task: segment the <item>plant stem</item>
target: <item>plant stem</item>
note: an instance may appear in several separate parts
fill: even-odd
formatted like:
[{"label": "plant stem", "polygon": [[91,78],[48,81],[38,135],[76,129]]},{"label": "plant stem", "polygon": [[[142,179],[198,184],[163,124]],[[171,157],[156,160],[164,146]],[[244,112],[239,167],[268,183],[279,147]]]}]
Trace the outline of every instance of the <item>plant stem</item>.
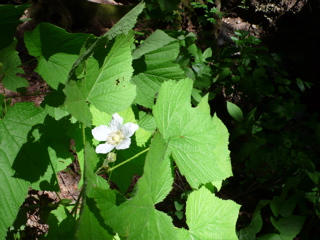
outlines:
[{"label": "plant stem", "polygon": [[110,172],[119,167],[123,165],[137,157],[142,154],[148,151],[150,148],[146,148],[146,149],[138,153],[132,157],[126,160],[111,168],[106,171],[109,172]]}]

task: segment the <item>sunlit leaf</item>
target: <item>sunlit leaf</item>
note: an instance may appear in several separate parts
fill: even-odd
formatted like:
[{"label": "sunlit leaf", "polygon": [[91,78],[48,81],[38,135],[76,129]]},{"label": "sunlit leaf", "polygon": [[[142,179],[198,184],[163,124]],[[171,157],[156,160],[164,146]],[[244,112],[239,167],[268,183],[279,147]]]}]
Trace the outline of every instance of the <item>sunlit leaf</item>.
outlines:
[{"label": "sunlit leaf", "polygon": [[92,116],[87,105],[88,102],[101,111],[112,115],[113,113],[122,111],[131,105],[136,95],[136,88],[130,81],[133,71],[131,64],[132,59],[130,46],[133,41],[132,33],[127,35],[121,35],[116,38],[113,44],[110,43],[106,49],[102,48],[95,57],[90,58],[87,62],[87,67],[86,74],[83,80],[75,82],[71,81],[67,86],[65,92],[67,96],[66,105],[67,109],[73,116],[87,125],[90,126],[92,122]]},{"label": "sunlit leaf", "polygon": [[184,240],[191,239],[207,240],[214,239],[227,239],[229,240],[238,239],[235,229],[237,218],[240,207],[241,206],[230,200],[223,200],[218,198],[207,189],[203,186],[201,189],[193,192],[189,195],[186,206],[186,214],[187,222],[189,230],[188,238],[179,238]]},{"label": "sunlit leaf", "polygon": [[95,199],[103,217],[106,224],[111,226],[120,236],[132,239],[175,239],[176,231],[171,221],[171,218],[164,213],[155,209],[155,204],[163,200],[170,191],[173,180],[171,173],[170,162],[168,156],[169,153],[166,145],[160,134],[156,134],[153,140],[151,148],[148,152],[144,169],[144,175],[138,180],[137,191],[134,197],[118,206],[114,205],[115,197],[111,192],[96,189]]},{"label": "sunlit leaf", "polygon": [[190,103],[192,87],[192,80],[185,79],[178,82],[170,81],[163,83],[159,93],[159,96],[153,112],[160,132],[165,140],[169,142],[168,148],[172,151],[172,154],[179,168],[180,172],[184,175],[189,183],[194,188],[198,188],[201,184],[205,184],[209,182],[213,182],[215,186],[219,188],[222,180],[232,175],[228,147],[228,132],[225,126],[217,116],[211,117],[207,110],[203,112],[202,107],[196,108],[192,108]]}]

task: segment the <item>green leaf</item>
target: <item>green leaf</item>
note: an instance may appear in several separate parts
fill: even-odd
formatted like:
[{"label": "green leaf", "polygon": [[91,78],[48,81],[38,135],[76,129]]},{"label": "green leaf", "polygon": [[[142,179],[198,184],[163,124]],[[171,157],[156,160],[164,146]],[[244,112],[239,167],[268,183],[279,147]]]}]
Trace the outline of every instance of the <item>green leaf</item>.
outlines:
[{"label": "green leaf", "polygon": [[197,108],[205,113],[210,114],[210,106],[208,102],[209,94],[207,94],[202,98],[201,99],[201,100],[198,105]]},{"label": "green leaf", "polygon": [[24,73],[24,71],[18,66],[21,66],[21,62],[18,53],[15,49],[16,47],[17,41],[14,41],[13,43],[6,48],[0,50],[0,62],[2,66],[0,69],[0,79],[3,83],[5,88],[17,92],[19,88],[26,87],[28,86],[28,81],[25,79],[16,75],[18,73]]},{"label": "green leaf", "polygon": [[171,12],[174,10],[176,10],[178,5],[179,5],[179,1],[177,0],[158,0],[158,2],[162,11]]},{"label": "green leaf", "polygon": [[[152,108],[156,95],[160,88],[161,83],[171,79],[176,80],[180,79],[185,77],[184,72],[178,64],[174,63],[179,53],[179,44],[177,40],[168,44],[153,51],[149,52],[144,55],[139,59],[134,61],[133,64],[135,70],[138,74],[133,77],[132,80],[137,86],[137,96],[135,102],[148,108]],[[154,44],[157,46],[160,44]]]},{"label": "green leaf", "polygon": [[66,110],[70,113],[76,118],[80,121],[86,126],[91,126],[92,120],[92,115],[87,105],[85,96],[83,94],[75,81],[70,81],[66,86],[64,91],[66,96],[67,96],[65,104]]},{"label": "green leaf", "polygon": [[183,209],[184,205],[179,203],[180,202],[174,201],[175,208],[177,211],[181,211]]},{"label": "green leaf", "polygon": [[[132,182],[134,175],[141,176],[143,172],[143,168],[145,160],[146,154],[141,154],[141,155],[131,161],[120,167],[113,170],[111,177],[111,180],[117,184],[121,193],[124,194],[127,192],[128,188]],[[117,152],[117,160],[115,163],[115,165],[119,164],[133,156],[146,149],[145,147],[138,147],[134,139],[130,139],[132,140],[130,147],[130,148],[123,150]]]},{"label": "green leaf", "polygon": [[58,121],[49,116],[44,119],[44,124],[40,124],[29,132],[29,141],[21,146],[21,148],[12,166],[15,171],[14,177],[20,178],[31,183],[32,188],[37,190],[58,191],[59,189],[57,177],[58,172],[66,168],[72,161],[72,156],[69,151],[70,143],[70,138],[67,137],[66,133],[71,124],[68,119],[62,119]]},{"label": "green leaf", "polygon": [[158,29],[149,36],[138,48],[133,51],[132,55],[134,60],[139,58],[144,55],[148,53],[158,49],[176,40],[168,35],[162,31]]},{"label": "green leaf", "polygon": [[296,81],[297,85],[301,91],[301,92],[305,92],[305,88],[304,83],[300,78],[297,78]]},{"label": "green leaf", "polygon": [[301,199],[301,193],[297,192],[284,201],[281,205],[279,210],[279,214],[284,217],[288,217],[292,215],[294,210]]},{"label": "green leaf", "polygon": [[280,236],[282,240],[290,240],[295,238],[297,234],[301,231],[303,225],[306,218],[307,217],[301,216],[291,215],[291,216],[283,218],[281,218],[277,221],[272,218],[270,219],[272,223],[277,229],[280,233]]},{"label": "green leaf", "polygon": [[90,107],[90,112],[91,112],[93,116],[92,121],[92,123],[94,126],[107,125],[109,124],[112,118],[113,117],[109,114],[104,112],[102,112],[98,109],[92,105]]},{"label": "green leaf", "polygon": [[272,234],[266,234],[261,236],[256,239],[260,240],[283,240],[280,236],[279,234],[275,234],[271,233]]},{"label": "green leaf", "polygon": [[[120,192],[124,194],[127,190],[132,180],[133,175],[136,174],[140,176],[142,175],[144,163],[145,155],[144,153],[133,160],[127,163],[123,166],[118,168],[113,171],[111,177],[112,181],[116,183],[119,188]],[[132,141],[129,149],[122,150],[117,152],[117,161],[114,163],[118,164],[126,160],[145,149],[145,148],[137,145],[135,140],[137,132],[131,139]],[[105,113],[100,111],[93,106],[90,106],[90,109],[93,115],[93,121],[95,126],[104,125],[108,126],[111,120],[111,115]],[[124,120],[124,124],[129,122],[136,123],[134,114],[130,106],[125,110],[118,113]],[[139,124],[139,130],[141,127]]]},{"label": "green leaf", "polygon": [[218,198],[207,189],[203,187],[198,190],[191,193],[188,198],[186,205],[186,215],[188,227],[189,229],[188,234],[188,238],[178,238],[182,240],[191,239],[207,240],[214,239],[238,239],[235,229],[237,219],[240,207],[241,206],[230,200],[223,200]]},{"label": "green leaf", "polygon": [[[0,167],[1,165],[0,177],[2,184],[0,198],[0,239],[5,239],[6,234],[8,227],[10,227],[15,219],[19,209],[25,198],[30,184],[24,180],[13,177],[15,173],[12,167],[14,161],[22,146],[28,139],[28,132],[36,125],[43,122],[45,115],[43,109],[34,107],[34,103],[16,103],[13,107],[9,108],[8,112],[2,120],[0,120]],[[27,174],[32,174],[32,171]]]},{"label": "green leaf", "polygon": [[120,237],[134,239],[175,239],[176,231],[172,223],[172,219],[162,212],[155,209],[155,204],[162,201],[171,190],[173,181],[169,158],[169,152],[166,144],[159,133],[156,133],[146,159],[143,176],[139,180],[137,184],[137,191],[134,197],[117,206],[115,204],[115,195],[109,191],[104,191],[98,188],[96,190],[95,199],[106,224],[111,226],[114,231],[118,233]]},{"label": "green leaf", "polygon": [[103,46],[106,46],[110,40],[111,40],[117,36],[123,34],[127,35],[132,29],[134,26],[137,20],[137,18],[142,11],[145,5],[142,1],[141,3],[140,3],[136,6],[128,13],[123,17],[108,31],[102,36],[99,38],[93,43],[91,45],[77,60],[73,65],[68,78],[70,80],[78,66],[88,59],[92,54],[92,53]]},{"label": "green leaf", "polygon": [[85,145],[84,156],[84,177],[85,177],[83,189],[84,189],[82,202],[83,206],[76,227],[76,239],[82,240],[91,239],[113,239],[113,236],[109,233],[110,229],[106,226],[101,218],[99,211],[93,198],[94,190],[94,186],[97,186],[101,189],[105,190],[109,189],[108,183],[101,177],[95,174],[96,167],[99,160],[93,148],[92,148],[87,141]]},{"label": "green leaf", "polygon": [[178,166],[180,171],[186,178],[191,187],[198,188],[201,184],[205,184],[211,181],[218,189],[221,184],[222,180],[232,175],[228,146],[228,132],[225,126],[217,116],[211,117],[209,113],[204,111],[200,108],[192,108],[190,102],[193,81],[189,79],[185,79],[178,82],[170,81],[163,83],[160,90],[158,99],[153,111],[159,130],[165,140],[169,143],[168,148],[172,151],[172,155]]},{"label": "green leaf", "polygon": [[203,53],[203,57],[202,61],[204,61],[208,58],[212,57],[212,49],[211,48],[207,48]]},{"label": "green leaf", "polygon": [[113,44],[109,43],[107,49],[103,48],[93,57],[88,60],[86,74],[83,80],[76,83],[71,81],[67,86],[65,91],[67,98],[65,104],[69,112],[77,119],[82,122],[87,126],[91,126],[92,117],[87,105],[87,101],[98,109],[111,115],[116,112],[119,112],[129,107],[132,103],[136,95],[136,87],[129,82],[133,72],[131,64],[132,59],[130,47],[133,41],[133,37],[132,33],[127,35],[121,35],[116,38]]},{"label": "green leaf", "polygon": [[35,29],[34,31],[25,33],[25,43],[30,55],[38,58],[38,65],[35,71],[39,73],[52,88],[57,89],[60,83],[65,84],[67,80],[69,72],[77,58],[83,43],[92,35],[81,33],[68,33],[63,29],[48,23],[40,23]]},{"label": "green leaf", "polygon": [[0,49],[4,48],[8,46],[13,42],[16,31],[18,25],[21,24],[20,17],[21,17],[28,6],[27,4],[21,5],[16,5],[9,4],[5,5],[0,5],[0,30],[1,34],[0,43]]},{"label": "green leaf", "polygon": [[247,240],[256,239],[256,234],[261,230],[262,226],[262,220],[260,211],[258,211],[253,217],[251,222],[250,225],[245,228],[241,229],[239,232],[239,240]]},{"label": "green leaf", "polygon": [[139,112],[139,120],[138,122],[139,128],[135,134],[136,138],[137,145],[141,147],[145,146],[145,145],[152,135],[156,129],[156,124],[155,120],[153,116],[144,112]]},{"label": "green leaf", "polygon": [[74,218],[68,210],[62,205],[61,204],[58,208],[50,212],[47,222],[47,223],[50,227],[48,235],[47,234],[46,239],[56,240],[65,239],[73,239],[74,235],[75,220]]},{"label": "green leaf", "polygon": [[241,109],[235,104],[231,102],[227,102],[227,108],[228,112],[236,121],[241,122],[243,119],[243,114]]}]

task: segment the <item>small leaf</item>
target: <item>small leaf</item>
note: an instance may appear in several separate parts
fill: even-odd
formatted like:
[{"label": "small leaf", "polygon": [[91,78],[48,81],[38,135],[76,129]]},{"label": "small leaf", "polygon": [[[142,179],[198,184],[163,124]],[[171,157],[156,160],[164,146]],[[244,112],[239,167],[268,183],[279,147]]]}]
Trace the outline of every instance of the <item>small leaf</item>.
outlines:
[{"label": "small leaf", "polygon": [[204,61],[208,58],[212,57],[212,49],[211,48],[207,48],[203,53],[203,57],[202,61]]},{"label": "small leaf", "polygon": [[181,211],[184,207],[184,205],[179,203],[180,202],[174,201],[175,208],[177,211]]},{"label": "small leaf", "polygon": [[243,119],[243,114],[241,109],[235,104],[231,102],[227,102],[227,109],[229,113],[236,121],[241,122]]},{"label": "small leaf", "polygon": [[24,71],[20,68],[21,64],[20,57],[19,59],[18,53],[15,49],[16,47],[17,41],[14,41],[12,44],[5,48],[1,50],[0,51],[0,64],[1,62],[2,66],[0,69],[0,79],[3,83],[5,88],[17,92],[19,88],[26,87],[28,86],[28,81],[25,79],[19,76],[17,76],[17,73],[24,73]]},{"label": "small leaf", "polygon": [[296,82],[298,86],[302,93],[303,92],[305,91],[305,87],[303,82],[299,77],[298,79],[297,77]]}]

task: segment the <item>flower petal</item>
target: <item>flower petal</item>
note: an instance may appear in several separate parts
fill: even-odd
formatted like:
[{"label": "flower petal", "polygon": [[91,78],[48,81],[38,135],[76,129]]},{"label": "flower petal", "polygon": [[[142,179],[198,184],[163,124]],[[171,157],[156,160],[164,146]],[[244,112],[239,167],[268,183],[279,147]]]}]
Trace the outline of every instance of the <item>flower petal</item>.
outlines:
[{"label": "flower petal", "polygon": [[116,148],[118,150],[122,149],[126,149],[129,148],[129,147],[131,143],[131,139],[129,138],[124,138],[122,142],[117,145]]},{"label": "flower petal", "polygon": [[123,118],[116,113],[112,115],[112,119],[109,125],[112,131],[112,132],[116,132],[116,131],[120,130],[123,123]]},{"label": "flower petal", "polygon": [[92,134],[95,139],[99,141],[106,141],[108,137],[111,132],[111,129],[108,127],[104,125],[100,125],[102,126],[94,127],[96,128],[92,129]]},{"label": "flower petal", "polygon": [[107,153],[111,151],[116,146],[106,143],[105,144],[101,144],[96,147],[96,153],[106,154]]},{"label": "flower petal", "polygon": [[137,124],[131,123],[127,123],[123,125],[121,129],[121,130],[123,133],[125,137],[131,137],[134,133],[137,129],[138,131],[139,126]]}]

